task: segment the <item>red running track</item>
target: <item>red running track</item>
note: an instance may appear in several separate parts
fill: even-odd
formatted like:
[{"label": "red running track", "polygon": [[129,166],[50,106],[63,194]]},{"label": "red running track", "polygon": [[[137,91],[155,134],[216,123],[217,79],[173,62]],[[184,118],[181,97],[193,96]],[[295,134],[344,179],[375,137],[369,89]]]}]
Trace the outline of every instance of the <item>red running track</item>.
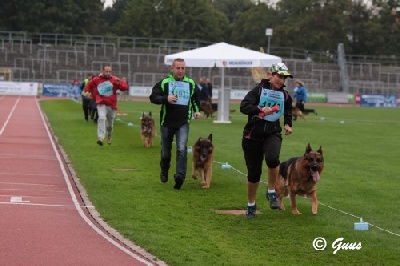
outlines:
[{"label": "red running track", "polygon": [[65,162],[65,158],[54,140],[39,106],[37,99],[33,97],[5,96],[0,96],[0,265],[119,265],[166,265],[121,236],[94,215],[95,209],[90,206],[85,206],[85,194]]}]

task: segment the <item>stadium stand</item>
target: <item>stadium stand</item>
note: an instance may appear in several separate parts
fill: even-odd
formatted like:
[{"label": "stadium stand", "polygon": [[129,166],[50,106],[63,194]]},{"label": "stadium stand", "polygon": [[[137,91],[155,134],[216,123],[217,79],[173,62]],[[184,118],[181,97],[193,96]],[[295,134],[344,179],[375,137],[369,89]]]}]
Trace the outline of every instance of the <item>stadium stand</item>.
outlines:
[{"label": "stadium stand", "polygon": [[[112,66],[114,74],[126,78],[131,86],[151,86],[165,75],[169,68],[164,63],[164,55],[209,45],[212,43],[196,40],[185,40],[150,38],[111,37],[101,36],[53,34],[31,34],[24,32],[8,32],[0,31],[0,68],[11,69],[13,81],[30,82],[46,82],[69,83],[73,80],[82,80],[88,72],[96,73],[101,71],[102,65],[107,64]],[[349,93],[374,93],[397,94],[400,90],[400,58],[356,56],[343,55],[344,61],[340,63],[333,54],[315,53],[294,48],[276,48],[272,47],[271,52],[275,55],[280,56],[297,78],[302,79],[307,85],[309,92],[343,92],[343,72],[347,78],[344,82]],[[227,68],[225,72],[225,86],[234,89],[246,90],[252,87],[263,74],[263,69]],[[202,76],[212,77],[212,82],[217,89],[220,85],[221,77],[220,68],[188,68],[187,74],[196,79]],[[287,85],[290,90],[294,87],[293,80],[288,80]]]}]

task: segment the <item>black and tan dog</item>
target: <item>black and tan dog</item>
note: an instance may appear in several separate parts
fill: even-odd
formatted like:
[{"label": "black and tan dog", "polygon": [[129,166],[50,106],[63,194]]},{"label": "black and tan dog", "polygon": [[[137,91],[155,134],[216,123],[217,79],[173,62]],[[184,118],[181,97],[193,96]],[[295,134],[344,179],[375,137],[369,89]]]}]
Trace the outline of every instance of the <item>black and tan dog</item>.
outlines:
[{"label": "black and tan dog", "polygon": [[[201,102],[200,107],[200,111],[202,111],[204,112],[204,116],[206,116],[206,118],[211,117],[213,117],[213,115],[217,110],[218,112],[218,104],[216,103],[212,103],[212,104],[208,102]],[[230,109],[229,112],[230,114],[235,112],[237,110],[233,109]]]},{"label": "black and tan dog", "polygon": [[141,126],[140,135],[142,140],[145,147],[151,147],[153,144],[153,140],[156,135],[156,128],[154,118],[153,120],[151,110],[146,116],[144,112],[142,113],[141,122]]},{"label": "black and tan dog", "polygon": [[294,121],[296,121],[298,116],[304,120],[305,120],[305,115],[312,113],[316,115],[318,115],[316,110],[314,109],[304,109],[303,111],[298,107],[293,107],[292,110],[292,116]]},{"label": "black and tan dog", "polygon": [[212,104],[208,101],[202,101],[200,105],[200,111],[201,109],[204,113],[204,114],[207,118],[211,116],[212,117],[213,117],[213,113],[217,110],[215,109],[214,109]]},{"label": "black and tan dog", "polygon": [[207,137],[209,138],[200,137],[192,147],[192,155],[193,153],[192,162],[192,178],[197,180],[197,171],[201,177],[201,183],[203,186],[203,188],[209,188],[210,186],[212,175],[212,169],[214,153],[214,146],[212,142],[212,133]]},{"label": "black and tan dog", "polygon": [[297,208],[296,199],[296,195],[306,195],[312,203],[312,213],[317,215],[318,207],[318,201],[316,195],[317,189],[316,185],[324,168],[324,159],[321,145],[317,151],[313,151],[309,143],[302,157],[293,157],[281,163],[279,174],[276,185],[276,191],[281,210],[285,210],[283,199],[283,197],[289,195],[290,196],[291,208],[293,214],[301,214]]}]

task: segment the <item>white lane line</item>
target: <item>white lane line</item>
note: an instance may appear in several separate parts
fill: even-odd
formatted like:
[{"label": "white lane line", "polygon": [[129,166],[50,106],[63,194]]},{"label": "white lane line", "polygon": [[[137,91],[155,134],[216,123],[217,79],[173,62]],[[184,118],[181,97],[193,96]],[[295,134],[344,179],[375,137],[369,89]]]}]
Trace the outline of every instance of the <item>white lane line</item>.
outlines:
[{"label": "white lane line", "polygon": [[21,159],[25,159],[42,160],[47,160],[56,161],[56,159],[55,158],[50,156],[34,155],[15,154],[4,154],[0,153],[0,158],[9,159],[15,159],[13,158]]},{"label": "white lane line", "polygon": [[[74,208],[74,205],[70,205],[52,204],[43,204],[39,203],[23,202],[1,202],[0,200],[0,204],[5,205],[18,205],[35,206],[53,207],[63,207]],[[83,208],[94,208],[94,206],[80,206]]]},{"label": "white lane line", "polygon": [[9,114],[4,124],[3,123],[3,127],[0,130],[0,136],[1,136],[5,129],[8,124],[8,123],[10,119],[13,114],[14,111],[20,100],[20,98],[18,98],[12,109]]},{"label": "white lane line", "polygon": [[33,174],[27,173],[17,173],[13,172],[15,173],[7,172],[0,172],[0,175],[6,175],[23,176],[48,176],[58,178],[61,176],[57,176],[53,174],[47,174],[37,173]]},{"label": "white lane line", "polygon": [[101,230],[85,215],[84,211],[79,203],[77,199],[71,183],[70,181],[62,159],[58,150],[54,142],[49,129],[46,122],[43,114],[40,108],[38,101],[36,99],[36,104],[42,119],[43,124],[45,128],[49,139],[56,156],[59,163],[60,168],[62,172],[73,202],[77,211],[85,222],[94,230],[101,236],[113,245],[133,258],[145,264],[150,266],[154,265],[154,264],[144,259],[123,246],[119,243],[106,234]]},{"label": "white lane line", "polygon": [[36,186],[51,187],[55,187],[56,185],[41,184],[29,183],[25,183],[9,182],[0,182],[0,184],[16,185],[27,186]]},{"label": "white lane line", "polygon": [[23,202],[0,202],[0,204],[7,205],[22,205],[37,206],[54,207],[68,207],[73,208],[73,205],[63,205],[43,204],[39,204]]},{"label": "white lane line", "polygon": [[[60,207],[66,207],[70,208],[75,206],[71,204],[53,204],[35,203],[31,201],[36,201],[44,200],[46,201],[50,201],[54,200],[55,197],[47,197],[27,196],[18,196],[2,195],[0,193],[0,204],[12,205],[13,204],[19,204],[33,206],[39,206]],[[94,206],[90,205],[84,206],[86,205],[81,205],[82,208],[94,208]],[[29,198],[30,200],[26,200]]]},{"label": "white lane line", "polygon": [[31,201],[26,201],[22,200],[22,197],[13,196],[10,198],[10,202],[13,203],[28,203]]}]

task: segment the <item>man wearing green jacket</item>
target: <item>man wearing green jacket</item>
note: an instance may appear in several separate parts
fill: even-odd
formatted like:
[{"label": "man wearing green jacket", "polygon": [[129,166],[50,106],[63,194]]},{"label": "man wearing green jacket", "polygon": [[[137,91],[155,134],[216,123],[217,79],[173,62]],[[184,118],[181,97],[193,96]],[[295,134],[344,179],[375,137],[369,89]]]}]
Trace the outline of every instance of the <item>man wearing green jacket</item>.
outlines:
[{"label": "man wearing green jacket", "polygon": [[175,184],[174,188],[179,190],[184,182],[187,169],[187,146],[189,131],[189,127],[192,116],[196,119],[201,117],[199,109],[200,102],[199,97],[199,90],[194,80],[185,75],[185,60],[178,58],[173,61],[170,72],[167,77],[156,83],[149,98],[152,103],[161,105],[160,116],[161,150],[161,158],[160,163],[161,171],[160,176],[161,182],[166,183],[168,180],[168,172],[170,167],[172,146],[174,135],[176,136],[176,172],[174,175]]}]

